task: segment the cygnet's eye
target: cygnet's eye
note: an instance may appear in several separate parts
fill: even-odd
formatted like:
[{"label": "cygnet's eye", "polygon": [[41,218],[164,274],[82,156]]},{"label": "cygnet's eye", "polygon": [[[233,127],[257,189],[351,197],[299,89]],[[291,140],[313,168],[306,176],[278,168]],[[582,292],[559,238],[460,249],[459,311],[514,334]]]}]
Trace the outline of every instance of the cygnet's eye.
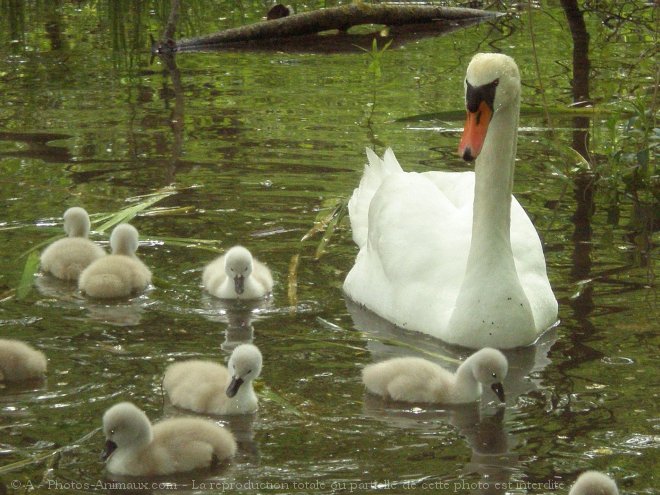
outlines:
[{"label": "cygnet's eye", "polygon": [[493,378],[497,378],[497,374],[494,372],[493,371],[492,376]]}]

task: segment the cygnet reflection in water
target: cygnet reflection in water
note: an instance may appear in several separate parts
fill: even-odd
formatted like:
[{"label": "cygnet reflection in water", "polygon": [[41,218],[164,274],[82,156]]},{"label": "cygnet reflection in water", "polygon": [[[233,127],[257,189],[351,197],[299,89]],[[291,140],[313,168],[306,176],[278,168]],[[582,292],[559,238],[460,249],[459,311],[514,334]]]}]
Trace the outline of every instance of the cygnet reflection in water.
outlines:
[{"label": "cygnet reflection in water", "polygon": [[253,322],[270,313],[273,307],[272,298],[249,301],[237,300],[222,300],[204,293],[202,297],[202,308],[199,313],[208,321],[226,324],[225,338],[221,345],[221,350],[231,351],[237,346],[244,343],[252,343],[255,333]]},{"label": "cygnet reflection in water", "polygon": [[153,302],[144,294],[125,300],[120,300],[107,303],[99,300],[84,298],[77,287],[49,275],[42,275],[35,278],[35,285],[40,294],[46,298],[40,301],[41,305],[47,305],[66,310],[78,310],[83,309],[87,310],[89,319],[114,326],[123,327],[135,326],[139,324],[145,311]]},{"label": "cygnet reflection in water", "polygon": [[[505,493],[501,490],[490,492],[498,484],[506,484],[519,466],[518,456],[513,450],[516,444],[515,436],[505,430],[504,423],[505,408],[499,406],[494,414],[487,413],[478,403],[445,406],[437,405],[413,406],[407,403],[386,401],[365,392],[364,405],[364,416],[376,419],[396,428],[422,430],[437,433],[437,449],[453,449],[440,432],[448,425],[457,429],[472,451],[471,459],[463,468],[464,474],[477,473],[482,477],[482,482],[477,484],[488,493]],[[431,454],[436,455],[435,447]]]},{"label": "cygnet reflection in water", "polygon": [[254,328],[252,324],[252,313],[249,311],[242,311],[244,312],[232,313],[228,313],[227,318],[228,322],[225,331],[225,338],[221,346],[222,350],[231,352],[239,345],[246,343],[252,343],[254,336]]}]

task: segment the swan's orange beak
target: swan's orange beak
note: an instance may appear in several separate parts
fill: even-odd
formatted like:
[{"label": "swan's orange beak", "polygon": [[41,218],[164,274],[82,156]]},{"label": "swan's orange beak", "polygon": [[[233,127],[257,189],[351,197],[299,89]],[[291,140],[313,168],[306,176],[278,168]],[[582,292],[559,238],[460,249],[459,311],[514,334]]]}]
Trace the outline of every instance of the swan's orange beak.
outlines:
[{"label": "swan's orange beak", "polygon": [[459,146],[458,151],[460,157],[469,162],[475,160],[481,151],[493,112],[490,107],[485,101],[481,101],[476,112],[467,111],[467,119]]}]

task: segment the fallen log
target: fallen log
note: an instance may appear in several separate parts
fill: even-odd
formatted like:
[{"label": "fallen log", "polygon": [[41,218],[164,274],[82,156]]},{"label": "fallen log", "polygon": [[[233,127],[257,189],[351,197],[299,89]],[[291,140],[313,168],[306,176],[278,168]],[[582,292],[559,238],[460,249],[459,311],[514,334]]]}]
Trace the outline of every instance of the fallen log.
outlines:
[{"label": "fallen log", "polygon": [[471,23],[494,18],[501,14],[476,9],[443,7],[431,5],[403,4],[352,4],[343,6],[317,10],[259,22],[244,26],[229,29],[208,35],[175,41],[168,39],[152,45],[153,52],[164,55],[187,51],[217,50],[247,43],[273,42],[273,40],[290,40],[297,37],[309,38],[325,31],[337,30],[341,34],[345,34],[348,29],[354,26],[368,24],[384,25],[393,28],[413,25],[436,24]]}]

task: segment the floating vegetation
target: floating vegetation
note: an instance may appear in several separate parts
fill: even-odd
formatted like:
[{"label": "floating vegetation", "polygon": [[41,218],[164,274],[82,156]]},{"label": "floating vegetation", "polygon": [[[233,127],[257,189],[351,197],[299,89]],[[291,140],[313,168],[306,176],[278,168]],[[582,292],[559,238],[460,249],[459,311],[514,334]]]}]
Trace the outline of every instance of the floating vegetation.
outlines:
[{"label": "floating vegetation", "polygon": [[[322,208],[317,216],[313,226],[302,238],[300,242],[304,242],[318,233],[323,233],[320,241],[317,246],[315,253],[315,260],[321,259],[330,240],[336,229],[348,212],[348,199],[344,198],[332,198],[325,202],[326,206]],[[326,213],[328,209],[332,210],[328,213]]]},{"label": "floating vegetation", "polygon": [[72,443],[48,452],[44,454],[38,455],[32,458],[19,461],[2,466],[0,466],[0,476],[23,468],[27,466],[40,463],[50,458],[75,449],[79,447],[96,434],[96,433],[102,429],[99,427],[86,434]]}]

